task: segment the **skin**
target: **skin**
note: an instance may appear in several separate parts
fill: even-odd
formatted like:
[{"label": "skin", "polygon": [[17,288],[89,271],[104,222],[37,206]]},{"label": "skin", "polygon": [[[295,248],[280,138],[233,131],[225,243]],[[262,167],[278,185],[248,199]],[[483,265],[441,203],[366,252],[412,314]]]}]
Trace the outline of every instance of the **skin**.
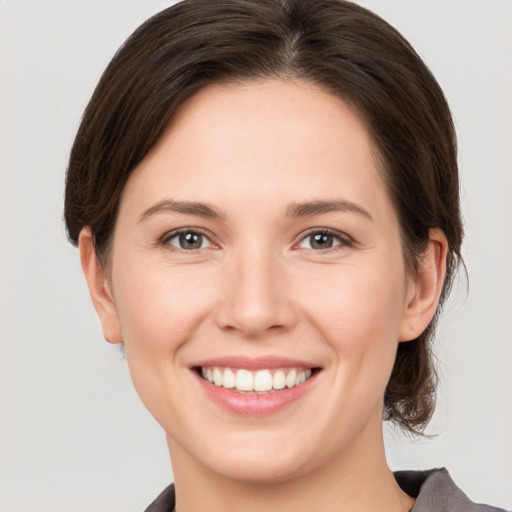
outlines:
[{"label": "skin", "polygon": [[[398,342],[411,340],[427,327],[436,309],[444,277],[447,243],[442,231],[431,229],[429,246],[414,277],[407,272],[402,253],[398,220],[377,165],[371,138],[359,117],[341,100],[307,83],[270,80],[252,83],[208,86],[182,105],[162,137],[131,176],[123,192],[107,273],[96,260],[90,229],[84,228],[79,239],[82,264],[107,341],[124,344],[133,382],[144,404],[166,431],[177,491],[177,510],[316,510],[387,511],[409,510],[414,500],[399,489],[386,463],[382,434],[383,395],[391,372]],[[261,417],[236,414],[217,405],[205,394],[189,366],[202,360],[233,355],[293,357],[321,368],[305,395],[278,412]],[[291,204],[335,200],[350,202],[351,208],[298,216],[287,215]],[[205,202],[220,214],[217,218],[160,207],[163,200]],[[179,227],[205,231],[202,247],[193,251],[181,247],[177,237],[169,238]],[[323,250],[311,245],[311,232],[334,230],[331,249]]]}]

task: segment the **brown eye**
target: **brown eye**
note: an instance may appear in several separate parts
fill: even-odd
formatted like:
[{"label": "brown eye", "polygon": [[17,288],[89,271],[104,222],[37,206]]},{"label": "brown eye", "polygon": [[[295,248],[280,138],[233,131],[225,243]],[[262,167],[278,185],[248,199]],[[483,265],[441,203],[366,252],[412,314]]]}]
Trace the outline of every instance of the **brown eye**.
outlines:
[{"label": "brown eye", "polygon": [[212,245],[206,236],[199,232],[190,230],[175,233],[166,239],[166,243],[171,246],[175,248],[187,251],[194,250],[202,249],[208,247]]}]

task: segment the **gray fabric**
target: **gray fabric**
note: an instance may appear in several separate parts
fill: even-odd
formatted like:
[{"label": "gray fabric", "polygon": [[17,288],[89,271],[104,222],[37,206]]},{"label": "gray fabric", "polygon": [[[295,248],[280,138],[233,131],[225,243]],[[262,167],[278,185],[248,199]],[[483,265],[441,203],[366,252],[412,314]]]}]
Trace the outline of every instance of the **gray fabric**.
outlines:
[{"label": "gray fabric", "polygon": [[173,512],[175,505],[175,495],[174,484],[170,484],[145,510],[145,512]]},{"label": "gray fabric", "polygon": [[395,478],[402,489],[408,494],[417,499],[410,512],[506,512],[502,509],[493,507],[472,502],[455,484],[445,468],[423,471],[401,471],[395,472]]},{"label": "gray fabric", "polygon": [[[442,468],[425,471],[403,471],[395,472],[395,478],[402,489],[417,500],[410,512],[507,512],[503,509],[473,503],[454,483],[446,469]],[[174,484],[170,484],[144,512],[171,512],[175,506],[175,495]]]}]

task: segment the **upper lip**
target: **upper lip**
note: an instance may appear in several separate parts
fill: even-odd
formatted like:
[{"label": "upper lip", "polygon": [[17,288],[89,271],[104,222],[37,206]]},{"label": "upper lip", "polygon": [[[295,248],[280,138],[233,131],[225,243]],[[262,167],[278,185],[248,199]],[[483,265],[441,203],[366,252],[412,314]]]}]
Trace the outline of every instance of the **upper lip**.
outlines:
[{"label": "upper lip", "polygon": [[190,367],[218,367],[241,368],[249,370],[269,369],[288,368],[314,368],[319,366],[302,360],[276,356],[266,356],[253,358],[245,356],[225,356],[207,359],[196,362]]}]

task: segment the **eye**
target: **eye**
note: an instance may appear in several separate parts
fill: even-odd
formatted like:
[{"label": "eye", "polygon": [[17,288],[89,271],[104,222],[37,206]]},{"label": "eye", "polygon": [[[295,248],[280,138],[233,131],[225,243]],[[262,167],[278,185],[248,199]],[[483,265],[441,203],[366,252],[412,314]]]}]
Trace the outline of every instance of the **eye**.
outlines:
[{"label": "eye", "polygon": [[319,230],[308,233],[299,243],[298,248],[309,249],[318,251],[327,250],[340,246],[348,246],[352,245],[352,241],[348,236],[329,230]]},{"label": "eye", "polygon": [[163,240],[164,244],[169,245],[174,248],[187,251],[198,250],[214,246],[205,234],[199,231],[190,229],[185,229],[171,233]]}]

